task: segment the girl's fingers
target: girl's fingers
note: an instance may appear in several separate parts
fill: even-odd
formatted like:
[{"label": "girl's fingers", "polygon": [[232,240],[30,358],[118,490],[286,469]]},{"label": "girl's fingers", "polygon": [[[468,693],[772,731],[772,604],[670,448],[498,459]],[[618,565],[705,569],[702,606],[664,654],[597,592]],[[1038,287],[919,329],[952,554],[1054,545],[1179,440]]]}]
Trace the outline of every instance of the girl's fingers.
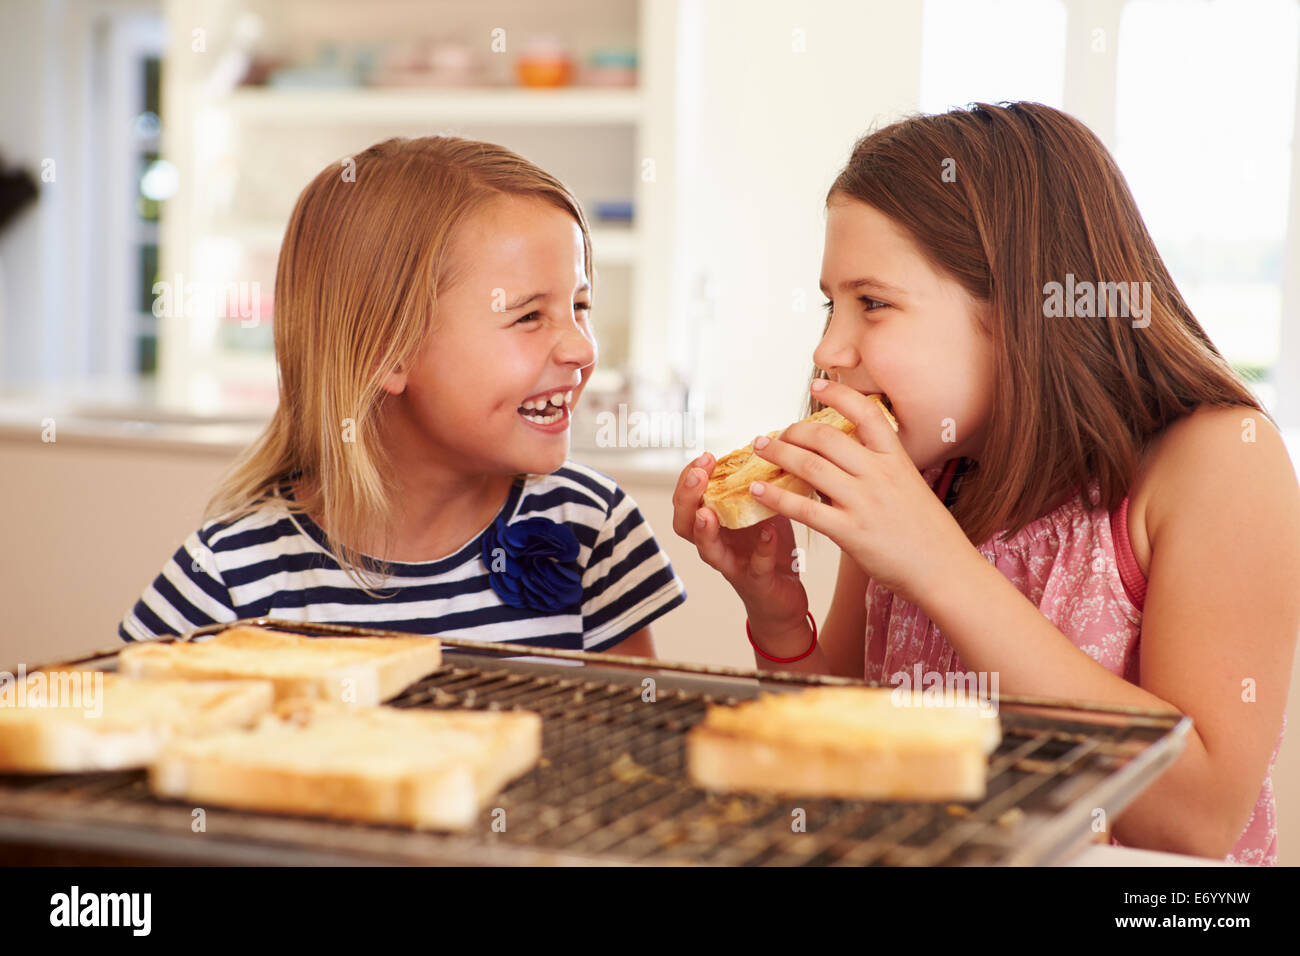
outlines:
[{"label": "girl's fingers", "polygon": [[753,482],[751,486],[751,494],[764,505],[793,522],[797,522],[833,538],[837,537],[832,531],[843,518],[829,505],[764,482]]},{"label": "girl's fingers", "polygon": [[700,507],[709,476],[716,461],[706,452],[685,468],[681,474],[673,493],[673,504],[674,508],[673,529],[680,537],[694,542],[694,529],[695,513]]},{"label": "girl's fingers", "polygon": [[752,578],[761,579],[768,577],[773,573],[775,563],[776,547],[775,535],[770,520],[759,526],[756,544],[749,561],[749,573]]},{"label": "girl's fingers", "polygon": [[734,563],[731,552],[723,542],[719,531],[720,527],[716,517],[709,508],[699,508],[693,530],[696,547],[702,559],[730,580],[733,575],[733,567]]},{"label": "girl's fingers", "polygon": [[697,476],[700,470],[691,466],[684,471],[674,492],[673,500],[674,508],[673,527],[676,534],[689,541],[694,541],[693,527],[695,518],[695,513],[701,502],[690,493],[691,489],[685,483],[693,471]]},{"label": "girl's fingers", "polygon": [[818,492],[836,498],[847,497],[855,477],[865,473],[870,453],[851,437],[825,424],[810,422],[799,422],[787,429],[790,437],[770,441],[754,451],[757,456],[800,478]]}]

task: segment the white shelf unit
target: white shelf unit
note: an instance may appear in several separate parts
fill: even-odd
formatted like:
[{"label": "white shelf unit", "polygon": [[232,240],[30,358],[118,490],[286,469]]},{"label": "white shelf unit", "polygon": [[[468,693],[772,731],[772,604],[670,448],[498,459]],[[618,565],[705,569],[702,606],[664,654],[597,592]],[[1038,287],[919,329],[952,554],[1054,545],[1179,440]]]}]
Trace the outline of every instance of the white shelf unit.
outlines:
[{"label": "white shelf unit", "polygon": [[[576,54],[614,40],[636,40],[639,84],[634,88],[379,88],[307,89],[243,85],[213,92],[238,17],[252,13],[264,27],[263,43],[295,42],[300,55],[319,42],[350,42],[367,29],[380,40],[418,21],[429,5],[403,0],[367,4],[364,25],[353,6],[326,0],[167,0],[168,43],[163,95],[163,153],[178,169],[179,190],[164,204],[159,269],[164,282],[256,282],[267,305],[271,302],[276,254],[294,202],[304,185],[324,166],[388,136],[417,136],[443,132],[494,141],[515,149],[566,181],[588,209],[598,281],[594,315],[603,370],[627,371],[630,391],[606,396],[604,408],[625,400],[632,407],[678,410],[688,372],[667,351],[683,334],[665,329],[672,316],[677,92],[675,64],[678,0],[623,0],[602,6],[599,22],[592,23],[591,6],[572,0],[547,5],[544,31],[566,38]],[[268,326],[247,329],[211,314],[184,314],[160,318],[159,396],[165,405],[201,412],[269,411],[278,397]],[[459,17],[441,22],[442,33],[486,37],[490,28],[506,22],[518,44],[541,14],[520,0],[478,5],[443,1],[439,6]],[[595,202],[628,199],[634,204],[632,225],[597,221]],[[195,29],[204,29],[205,51],[194,52]],[[574,447],[585,443],[575,421]],[[602,406],[592,389],[591,415]]]},{"label": "white shelf unit", "polygon": [[642,112],[641,90],[632,88],[605,89],[563,88],[551,90],[517,89],[400,89],[366,88],[324,91],[245,86],[227,96],[225,106],[235,116],[287,123],[351,122],[360,121],[427,122],[431,116],[442,122],[493,122],[525,125],[582,124],[600,122],[639,124]]}]

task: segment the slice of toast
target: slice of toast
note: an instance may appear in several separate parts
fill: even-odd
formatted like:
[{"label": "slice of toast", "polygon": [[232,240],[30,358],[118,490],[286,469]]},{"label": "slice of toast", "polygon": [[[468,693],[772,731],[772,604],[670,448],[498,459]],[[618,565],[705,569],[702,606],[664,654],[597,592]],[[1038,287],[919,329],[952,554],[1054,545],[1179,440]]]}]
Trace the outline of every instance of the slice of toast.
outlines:
[{"label": "slice of toast", "polygon": [[39,671],[26,677],[21,688],[11,685],[0,697],[0,772],[55,773],[139,768],[150,764],[166,741],[180,735],[198,735],[250,725],[273,705],[273,687],[266,681],[228,681],[136,680],[98,671]]},{"label": "slice of toast", "polygon": [[871,800],[963,800],[983,798],[986,785],[987,758],[1002,738],[995,710],[970,704],[926,705],[920,693],[884,688],[813,688],[797,693],[766,694],[733,707],[711,705],[704,720],[688,732],[688,772],[695,785],[715,791],[746,791]]},{"label": "slice of toast", "polygon": [[538,714],[525,711],[414,710],[385,707],[359,709],[317,700],[295,699],[279,702],[254,731],[172,741],[149,769],[149,787],[160,796],[254,810],[319,816],[432,829],[465,829],[475,822],[486,803],[510,781],[532,769],[541,754],[541,720]]},{"label": "slice of toast", "polygon": [[209,641],[164,643],[140,642],[126,646],[119,654],[119,671],[129,676],[157,678],[220,679],[266,679],[274,685],[277,700],[299,697],[316,698],[369,707],[389,699],[441,666],[440,642],[435,637],[386,638],[317,638],[241,625],[222,632]]},{"label": "slice of toast", "polygon": [[[813,495],[815,491],[805,480],[756,455],[752,442],[717,459],[703,494],[703,504],[715,512],[722,527],[732,529],[749,527],[775,514],[773,510],[753,497],[749,490],[752,481],[760,481],[805,497]],[[829,405],[803,420],[829,425],[849,435],[856,431],[856,425]],[[878,404],[896,432],[899,427],[879,395],[871,395],[872,399]],[[786,430],[782,429],[767,433],[769,438],[779,438]]]}]

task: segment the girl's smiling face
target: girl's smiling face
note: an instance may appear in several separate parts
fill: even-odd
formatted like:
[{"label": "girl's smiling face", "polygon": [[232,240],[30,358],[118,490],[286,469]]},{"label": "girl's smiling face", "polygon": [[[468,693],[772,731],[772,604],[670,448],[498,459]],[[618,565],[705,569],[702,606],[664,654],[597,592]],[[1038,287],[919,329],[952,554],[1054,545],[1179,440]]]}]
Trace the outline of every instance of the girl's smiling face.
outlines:
[{"label": "girl's smiling face", "polygon": [[977,323],[980,305],[955,279],[936,270],[914,242],[894,221],[869,204],[834,193],[828,201],[821,285],[831,311],[827,329],[814,354],[814,361],[828,376],[866,394],[884,393],[899,424],[899,439],[919,471],[961,456],[978,459],[992,402],[992,349]]},{"label": "girl's smiling face", "polygon": [[[449,248],[450,284],[438,297],[434,328],[413,363],[390,375],[384,386],[395,398],[390,452],[400,461],[415,453],[425,461],[466,474],[551,473],[561,466],[568,454],[570,414],[597,359],[597,347],[589,320],[591,293],[586,274],[583,235],[578,223],[561,209],[530,197],[501,196],[476,212],[458,228]],[[538,409],[542,396],[560,396],[563,408]],[[536,418],[558,418],[552,425],[529,422],[522,411]],[[525,401],[533,402],[534,410],[522,409]]]}]

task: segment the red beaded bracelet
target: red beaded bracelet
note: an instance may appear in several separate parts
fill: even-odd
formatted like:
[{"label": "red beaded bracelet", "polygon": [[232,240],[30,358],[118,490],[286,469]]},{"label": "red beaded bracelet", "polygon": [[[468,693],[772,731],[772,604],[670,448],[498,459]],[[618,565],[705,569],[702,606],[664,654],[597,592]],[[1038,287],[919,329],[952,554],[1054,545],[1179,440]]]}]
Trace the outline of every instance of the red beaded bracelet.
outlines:
[{"label": "red beaded bracelet", "polygon": [[748,619],[746,619],[746,631],[748,639],[758,654],[770,661],[780,663],[789,663],[801,660],[809,656],[817,647],[817,628],[810,610],[806,614],[813,631],[812,644],[806,651],[796,657],[786,658],[777,658],[768,654],[758,647],[753,638]]}]

